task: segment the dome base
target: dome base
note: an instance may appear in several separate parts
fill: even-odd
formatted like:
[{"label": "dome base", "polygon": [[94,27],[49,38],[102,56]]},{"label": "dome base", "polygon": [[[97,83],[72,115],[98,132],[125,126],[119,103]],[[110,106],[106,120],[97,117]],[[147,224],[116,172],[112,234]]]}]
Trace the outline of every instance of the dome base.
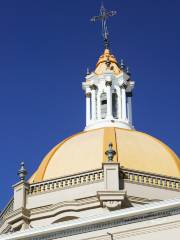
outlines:
[{"label": "dome base", "polygon": [[94,121],[91,125],[91,123],[86,126],[84,130],[85,131],[101,128],[108,127],[112,127],[126,129],[130,130],[135,128],[130,124],[128,120],[122,121],[111,119],[104,119],[102,120],[96,121],[94,124]]}]

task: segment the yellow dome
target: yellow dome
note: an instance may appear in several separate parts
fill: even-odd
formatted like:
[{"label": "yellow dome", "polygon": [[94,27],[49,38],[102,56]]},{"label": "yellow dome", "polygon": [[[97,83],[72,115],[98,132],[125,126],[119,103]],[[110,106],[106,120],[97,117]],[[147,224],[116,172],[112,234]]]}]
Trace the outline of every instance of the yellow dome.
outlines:
[{"label": "yellow dome", "polygon": [[[96,65],[95,74],[100,75],[101,75],[108,70],[107,69],[107,68],[112,72],[116,75],[118,75],[122,72],[116,59],[110,52],[109,49],[105,49],[104,53],[101,55]],[[107,67],[107,61],[109,62],[109,66]]]},{"label": "yellow dome", "polygon": [[113,142],[113,148],[117,153],[112,161],[117,161],[125,168],[162,175],[170,176],[180,178],[180,163],[179,159],[176,155],[170,148],[160,141],[153,137],[144,133],[133,130],[129,130],[117,128],[112,128],[104,128],[81,132],[73,136],[66,139],[53,148],[45,157],[37,170],[31,178],[29,182],[37,182],[64,176],[83,172],[102,168],[102,163],[108,159],[104,152],[108,149],[109,142]]}]

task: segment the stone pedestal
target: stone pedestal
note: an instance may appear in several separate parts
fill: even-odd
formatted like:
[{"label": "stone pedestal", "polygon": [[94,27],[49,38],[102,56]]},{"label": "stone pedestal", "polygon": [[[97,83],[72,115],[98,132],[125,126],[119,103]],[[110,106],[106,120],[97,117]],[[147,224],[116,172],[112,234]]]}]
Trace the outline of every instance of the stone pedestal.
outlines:
[{"label": "stone pedestal", "polygon": [[[106,207],[110,210],[115,210],[120,208],[124,208],[131,205],[130,204],[126,196],[126,192],[124,189],[124,183],[123,174],[121,170],[120,169],[120,164],[117,162],[113,162],[113,157],[116,153],[111,147],[106,153],[108,157],[109,160],[107,162],[103,163],[104,175],[104,189],[103,191],[99,191],[98,190],[97,195],[102,207]],[[113,155],[111,157],[110,153],[111,154]]]},{"label": "stone pedestal", "polygon": [[13,186],[14,190],[14,204],[13,209],[16,210],[20,208],[26,208],[26,198],[27,192],[29,188],[29,184],[25,181],[21,181],[19,182]]},{"label": "stone pedestal", "polygon": [[104,173],[104,178],[105,190],[110,191],[119,191],[120,187],[119,164],[120,163],[112,162],[105,162],[107,163],[103,163]]}]

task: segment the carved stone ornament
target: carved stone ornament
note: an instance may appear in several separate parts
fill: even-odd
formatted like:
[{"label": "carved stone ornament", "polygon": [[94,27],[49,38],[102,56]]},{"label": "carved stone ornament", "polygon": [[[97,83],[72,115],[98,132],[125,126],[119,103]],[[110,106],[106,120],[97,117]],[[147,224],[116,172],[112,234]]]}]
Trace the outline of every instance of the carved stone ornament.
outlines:
[{"label": "carved stone ornament", "polygon": [[98,197],[100,202],[102,206],[108,208],[110,210],[114,210],[119,209],[123,206],[121,205],[125,206],[126,204],[127,197],[126,196],[126,191],[121,190],[119,191],[101,191],[97,192]]},{"label": "carved stone ornament", "polygon": [[107,207],[109,209],[117,209],[121,208],[122,202],[123,201],[114,201],[110,200],[112,201],[103,201],[103,207]]}]

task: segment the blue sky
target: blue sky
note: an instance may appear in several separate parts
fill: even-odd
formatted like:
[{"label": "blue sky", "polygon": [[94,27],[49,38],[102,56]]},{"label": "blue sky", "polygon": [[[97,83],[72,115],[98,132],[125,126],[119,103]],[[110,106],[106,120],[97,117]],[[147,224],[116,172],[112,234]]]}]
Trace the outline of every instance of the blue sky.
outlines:
[{"label": "blue sky", "polygon": [[[0,208],[2,209],[12,195],[12,185],[18,181],[17,172],[21,161],[24,160],[30,177],[37,167],[46,153],[56,144],[66,137],[83,130],[85,123],[85,98],[80,84],[84,79],[87,67],[93,70],[99,56],[103,52],[103,48],[99,23],[94,24],[89,21],[92,15],[98,14],[101,1],[97,0],[86,1],[82,0],[71,1],[47,0],[34,0],[30,1],[18,0],[0,0],[0,155],[1,166],[0,171]],[[180,18],[179,12],[180,6],[179,0],[104,0],[105,6],[111,10],[117,10],[118,14],[109,21],[109,29],[111,41],[111,50],[118,59],[123,58],[131,70],[133,79],[136,83],[133,100],[133,115],[135,128],[140,131],[146,132],[160,139],[170,146],[180,156],[179,138],[180,132],[180,100],[179,96],[180,82],[180,30],[179,26]]]}]

